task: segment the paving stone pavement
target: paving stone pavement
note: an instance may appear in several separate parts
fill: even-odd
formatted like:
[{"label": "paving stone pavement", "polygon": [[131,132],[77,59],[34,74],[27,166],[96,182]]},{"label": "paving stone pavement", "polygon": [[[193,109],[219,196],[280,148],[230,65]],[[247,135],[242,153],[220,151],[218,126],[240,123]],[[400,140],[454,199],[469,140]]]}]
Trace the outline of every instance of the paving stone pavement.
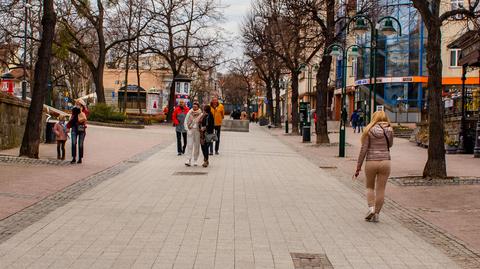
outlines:
[{"label": "paving stone pavement", "polygon": [[[212,156],[211,167],[206,169],[199,167],[185,168],[183,157],[176,157],[174,144],[124,171],[100,183],[11,237],[0,245],[0,268],[252,268],[294,268],[291,253],[325,254],[335,269],[342,268],[458,268],[456,264],[440,250],[425,241],[386,212],[376,224],[363,221],[366,205],[362,195],[331,176],[270,135],[253,127],[250,133],[222,133],[221,156]],[[188,172],[209,172],[205,175],[182,173]]]}]

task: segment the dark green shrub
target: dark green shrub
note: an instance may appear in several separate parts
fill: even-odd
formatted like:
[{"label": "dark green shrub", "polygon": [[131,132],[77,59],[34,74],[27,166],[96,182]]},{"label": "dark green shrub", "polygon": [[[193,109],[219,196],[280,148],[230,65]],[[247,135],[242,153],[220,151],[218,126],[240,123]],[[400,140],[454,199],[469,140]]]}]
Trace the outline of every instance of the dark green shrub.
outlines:
[{"label": "dark green shrub", "polygon": [[88,120],[94,121],[105,122],[121,122],[125,121],[126,117],[123,113],[118,112],[112,107],[105,104],[96,104],[95,106],[91,107],[90,114],[88,118]]}]

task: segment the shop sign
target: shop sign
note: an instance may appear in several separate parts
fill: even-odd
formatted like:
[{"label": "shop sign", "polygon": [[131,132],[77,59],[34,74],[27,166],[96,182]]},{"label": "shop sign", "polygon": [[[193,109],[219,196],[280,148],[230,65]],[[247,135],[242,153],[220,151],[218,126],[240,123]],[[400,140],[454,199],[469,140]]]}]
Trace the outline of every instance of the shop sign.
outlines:
[{"label": "shop sign", "polygon": [[454,106],[454,100],[452,99],[446,99],[445,102],[445,108],[450,108]]}]

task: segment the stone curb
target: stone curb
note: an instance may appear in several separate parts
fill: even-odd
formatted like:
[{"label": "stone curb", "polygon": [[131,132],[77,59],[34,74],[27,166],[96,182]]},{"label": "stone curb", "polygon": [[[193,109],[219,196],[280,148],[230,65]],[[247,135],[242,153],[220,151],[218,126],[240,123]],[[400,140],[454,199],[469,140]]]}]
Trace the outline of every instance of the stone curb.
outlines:
[{"label": "stone curb", "polygon": [[388,181],[397,186],[434,186],[457,185],[475,185],[480,184],[480,178],[463,178],[459,177],[447,179],[434,179],[430,180],[424,179],[420,177],[391,177]]}]

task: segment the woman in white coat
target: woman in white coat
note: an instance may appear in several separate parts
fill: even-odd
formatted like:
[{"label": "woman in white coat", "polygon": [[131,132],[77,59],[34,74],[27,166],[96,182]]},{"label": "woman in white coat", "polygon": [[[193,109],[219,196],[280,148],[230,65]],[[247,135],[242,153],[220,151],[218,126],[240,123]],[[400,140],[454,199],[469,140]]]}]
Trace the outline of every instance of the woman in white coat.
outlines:
[{"label": "woman in white coat", "polygon": [[194,102],[192,108],[188,113],[186,117],[184,122],[187,133],[187,141],[190,141],[187,145],[187,153],[186,151],[187,160],[185,163],[186,166],[192,166],[192,158],[193,160],[193,165],[196,166],[199,164],[197,163],[200,151],[200,138],[199,121],[201,118],[202,112],[198,102]]}]

